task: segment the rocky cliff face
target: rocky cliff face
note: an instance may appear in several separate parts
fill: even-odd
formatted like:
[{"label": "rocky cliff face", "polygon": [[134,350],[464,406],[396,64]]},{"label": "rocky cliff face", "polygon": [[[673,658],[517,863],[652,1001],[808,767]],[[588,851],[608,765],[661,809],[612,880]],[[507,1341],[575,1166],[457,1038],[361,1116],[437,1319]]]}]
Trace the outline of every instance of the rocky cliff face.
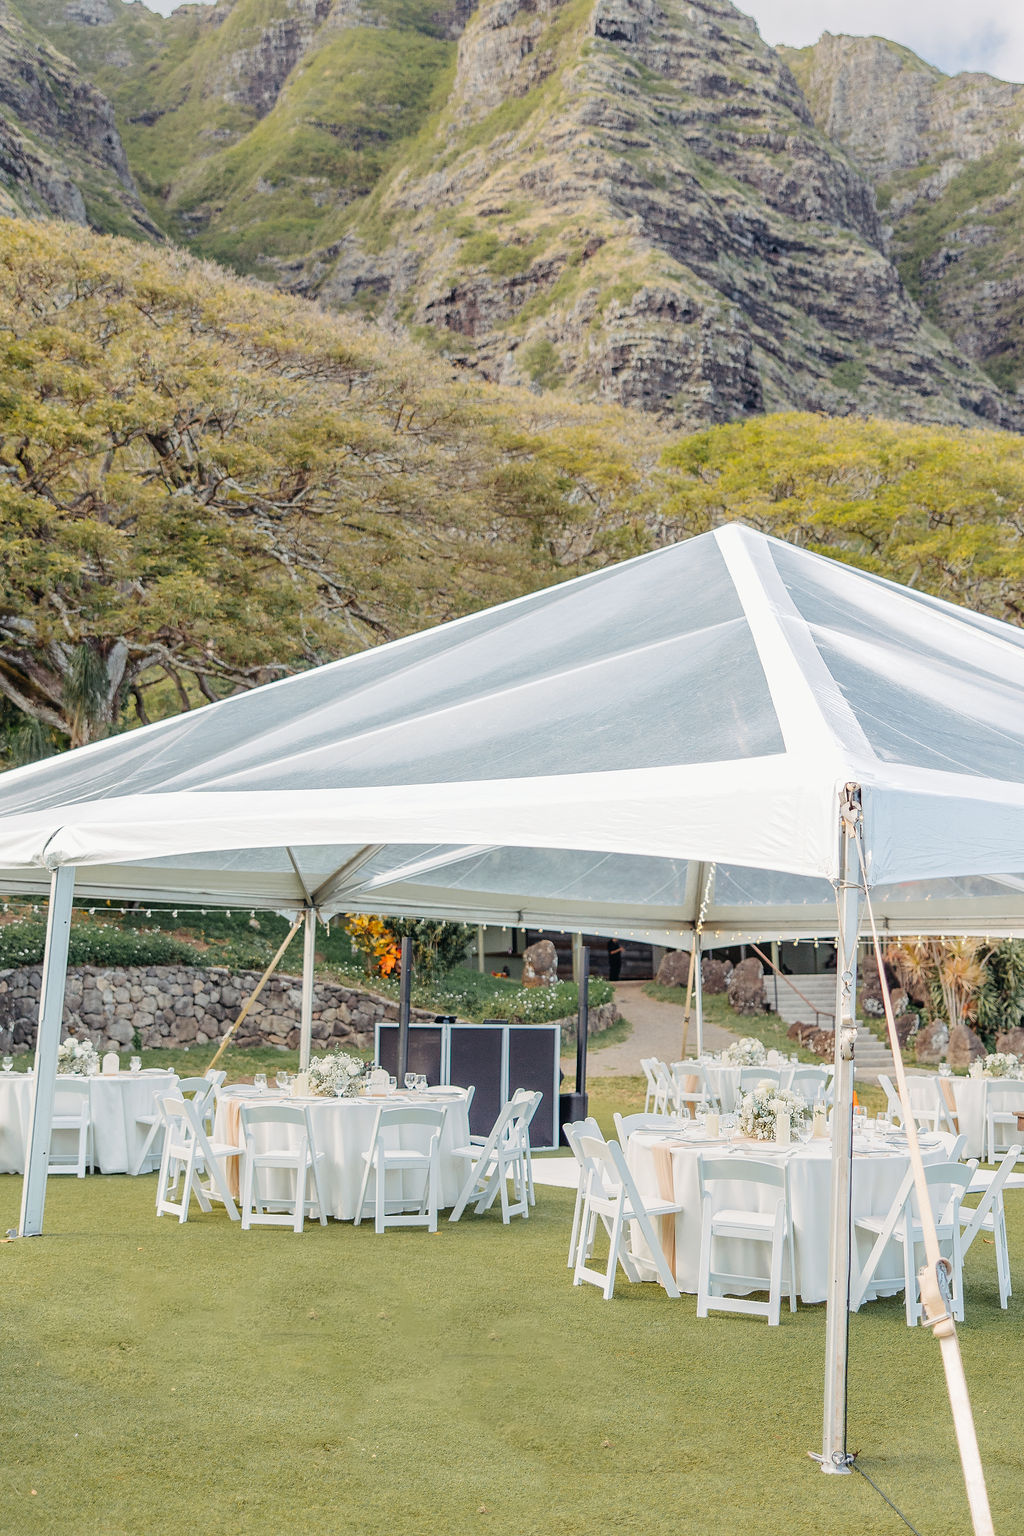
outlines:
[{"label": "rocky cliff face", "polygon": [[455,77],[444,111],[410,157],[385,176],[369,205],[352,209],[340,239],[311,262],[282,271],[282,279],[335,304],[376,304],[383,315],[419,327],[489,376],[506,382],[567,385],[578,393],[658,410],[693,426],[781,408],[869,412],[938,421],[1013,420],[995,387],[927,326],[888,258],[872,192],[849,158],[818,129],[788,68],[728,0],[554,0],[484,0],[460,39]]},{"label": "rocky cliff face", "polygon": [[153,237],[158,233],[141,205],[118,132],[111,104],[82,77],[70,61],[33,34],[4,0],[0,0],[0,213],[62,218],[103,230]]},{"label": "rocky cliff face", "polygon": [[[693,426],[784,408],[881,414],[924,421],[1024,426],[1024,403],[1012,391],[1015,352],[998,341],[1012,318],[1016,276],[993,227],[1016,216],[1013,149],[1000,124],[1016,113],[1017,89],[992,83],[965,96],[904,51],[866,42],[873,64],[864,83],[847,38],[790,56],[800,81],[729,0],[489,0],[465,0],[218,0],[212,7],[184,6],[166,21],[121,0],[10,0],[69,52],[114,99],[132,165],[154,219],[194,249],[312,296],[408,327],[457,361],[496,379],[633,404]],[[986,214],[935,240],[935,217],[982,167]]]},{"label": "rocky cliff face", "polygon": [[873,183],[888,229],[892,251],[906,284],[928,315],[1009,392],[1024,386],[1024,262],[1020,259],[1024,220],[1024,87],[976,73],[947,77],[906,50],[877,38],[825,36],[812,49],[781,50],[799,80],[818,125],[848,152]]}]

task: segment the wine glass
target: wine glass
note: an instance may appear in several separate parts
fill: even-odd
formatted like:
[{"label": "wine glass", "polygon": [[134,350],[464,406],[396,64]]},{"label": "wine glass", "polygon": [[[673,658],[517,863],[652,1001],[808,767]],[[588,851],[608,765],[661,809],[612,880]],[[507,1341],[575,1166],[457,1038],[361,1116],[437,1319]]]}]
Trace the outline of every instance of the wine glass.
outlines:
[{"label": "wine glass", "polygon": [[393,1074],[389,1074],[388,1083],[389,1081],[389,1091],[393,1093],[397,1090],[397,1077]]},{"label": "wine glass", "polygon": [[426,1073],[419,1073],[417,1076],[417,1091],[422,1092],[426,1092],[428,1085],[428,1079]]},{"label": "wine glass", "polygon": [[277,1071],[275,1078],[276,1087],[283,1092],[286,1092],[289,1086],[290,1079],[289,1074],[286,1070],[282,1069]]},{"label": "wine glass", "polygon": [[262,1094],[266,1092],[268,1087],[268,1081],[265,1073],[258,1073],[254,1075],[254,1085],[258,1092]]},{"label": "wine glass", "polygon": [[411,1091],[415,1090],[418,1082],[419,1074],[415,1072],[406,1072],[404,1075],[404,1083],[406,1090]]},{"label": "wine glass", "polygon": [[140,1073],[142,1064],[141,1057],[135,1055],[130,1058],[130,1073],[135,1074]]}]

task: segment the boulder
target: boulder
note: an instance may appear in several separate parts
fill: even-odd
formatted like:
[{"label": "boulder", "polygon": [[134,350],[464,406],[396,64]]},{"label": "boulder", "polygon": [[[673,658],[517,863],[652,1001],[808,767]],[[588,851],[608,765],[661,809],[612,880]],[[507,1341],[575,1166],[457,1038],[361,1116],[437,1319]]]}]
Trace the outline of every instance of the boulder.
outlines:
[{"label": "boulder", "polygon": [[985,1056],[986,1048],[978,1033],[966,1024],[956,1025],[950,1032],[947,1050],[947,1060],[950,1066],[956,1068],[968,1068],[973,1061]]},{"label": "boulder", "polygon": [[727,990],[728,978],[728,973],[724,964],[710,956],[705,956],[702,960],[701,968],[702,986],[704,992],[710,994],[721,994]]},{"label": "boulder", "polygon": [[524,951],[523,960],[522,985],[526,987],[550,985],[557,981],[557,951],[552,941],[544,939],[532,944]]},{"label": "boulder", "polygon": [[728,982],[727,992],[729,1002],[734,1011],[742,1015],[759,1013],[763,1011],[764,1001],[763,969],[760,961],[751,956],[734,967]]},{"label": "boulder", "polygon": [[916,1060],[923,1064],[937,1064],[944,1059],[949,1042],[949,1032],[948,1027],[943,1020],[932,1020],[918,1031],[915,1042],[915,1050]]},{"label": "boulder", "polygon": [[896,1016],[895,1023],[897,1035],[901,1048],[906,1047],[910,1039],[918,1028],[919,1022],[919,1015],[915,1012],[902,1012]]},{"label": "boulder", "polygon": [[686,987],[688,983],[690,964],[690,952],[685,950],[667,952],[660,963],[656,978],[658,985],[669,987]]},{"label": "boulder", "polygon": [[1017,1027],[1008,1031],[999,1033],[996,1038],[995,1047],[997,1052],[1011,1053],[1024,1060],[1024,1028]]}]

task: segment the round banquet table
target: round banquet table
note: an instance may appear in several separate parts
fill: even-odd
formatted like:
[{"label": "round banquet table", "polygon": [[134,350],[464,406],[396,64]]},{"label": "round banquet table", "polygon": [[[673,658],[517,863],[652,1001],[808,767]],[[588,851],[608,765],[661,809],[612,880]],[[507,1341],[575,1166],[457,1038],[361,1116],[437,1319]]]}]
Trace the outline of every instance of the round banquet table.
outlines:
[{"label": "round banquet table", "polygon": [[[636,1132],[629,1140],[627,1160],[641,1193],[653,1199],[674,1198],[683,1208],[677,1216],[660,1218],[662,1243],[681,1290],[697,1292],[701,1218],[697,1161],[703,1152],[710,1157],[750,1158],[777,1161],[785,1157],[789,1165],[791,1211],[794,1228],[798,1295],[807,1303],[824,1302],[827,1297],[831,1163],[831,1139],[818,1139],[783,1150],[771,1142],[712,1142],[683,1134],[667,1137],[657,1132]],[[852,1186],[853,1215],[885,1216],[910,1163],[908,1153],[868,1136],[855,1139]],[[764,1273],[766,1248],[763,1244],[730,1239],[716,1241],[716,1262],[730,1272],[753,1274]],[[753,1210],[767,1210],[774,1194],[769,1187],[727,1185],[727,1204]],[[953,1144],[950,1136],[923,1136],[922,1153],[925,1163],[944,1160]],[[867,1234],[855,1233],[855,1264],[866,1261],[873,1240]],[[646,1248],[635,1224],[632,1237],[634,1254],[643,1262]],[[882,1273],[902,1273],[902,1262],[885,1256]],[[870,1290],[869,1297],[894,1293],[892,1288]]]},{"label": "round banquet table", "polygon": [[[982,1158],[985,1153],[985,1126],[987,1111],[988,1086],[990,1082],[1012,1082],[1016,1080],[961,1076],[944,1076],[934,1073],[908,1075],[907,1081],[912,1105],[915,1110],[930,1111],[934,1109],[937,1095],[942,1094],[947,1110],[955,1114],[959,1130],[966,1138],[962,1155],[966,1158],[973,1157]],[[1024,1082],[1019,1082],[1021,1109],[1024,1113]],[[998,1108],[1010,1108],[1002,1104]]]},{"label": "round banquet table", "polygon": [[[88,1077],[95,1163],[103,1173],[126,1173],[134,1168],[149,1130],[148,1124],[138,1125],[137,1117],[155,1114],[157,1097],[170,1091],[179,1079],[174,1072],[150,1069],[136,1074],[123,1072]],[[35,1079],[33,1072],[0,1073],[0,1173],[23,1173]],[[154,1158],[147,1159],[151,1169],[159,1158],[159,1145]]]},{"label": "round banquet table", "polygon": [[[725,1063],[711,1062],[703,1062],[711,1089],[718,1099],[724,1113],[731,1113],[736,1110],[739,1094],[740,1072],[747,1069]],[[773,1074],[778,1071],[780,1088],[787,1089],[791,1086],[793,1074],[796,1069],[791,1063],[781,1064],[777,1067],[765,1063],[765,1071]]]},{"label": "round banquet table", "polygon": [[[441,1207],[453,1207],[468,1173],[468,1164],[453,1155],[454,1149],[469,1145],[468,1095],[462,1088],[436,1089],[412,1094],[394,1093],[384,1097],[327,1098],[323,1097],[295,1098],[275,1093],[240,1092],[228,1085],[222,1090],[216,1112],[214,1140],[241,1146],[241,1108],[244,1103],[287,1104],[308,1107],[315,1149],[325,1157],[321,1173],[328,1215],[340,1220],[352,1220],[356,1214],[364,1167],[363,1154],[370,1149],[377,1109],[381,1106],[438,1107],[447,1110],[440,1140]],[[387,1201],[417,1209],[422,1197],[423,1177],[415,1172],[392,1171],[388,1174]],[[384,1145],[425,1151],[431,1135],[428,1127],[412,1126],[389,1131]],[[290,1174],[269,1169],[261,1174],[261,1187],[269,1199],[291,1199],[294,1185]],[[283,1126],[257,1127],[254,1133],[258,1151],[279,1144]],[[237,1157],[227,1161],[229,1187],[237,1194],[239,1173]]]}]

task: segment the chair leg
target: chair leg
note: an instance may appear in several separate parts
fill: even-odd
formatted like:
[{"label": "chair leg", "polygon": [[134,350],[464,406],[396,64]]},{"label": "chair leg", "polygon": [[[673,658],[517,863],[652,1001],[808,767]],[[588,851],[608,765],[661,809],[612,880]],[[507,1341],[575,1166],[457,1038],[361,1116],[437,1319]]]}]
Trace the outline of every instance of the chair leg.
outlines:
[{"label": "chair leg", "polygon": [[797,1309],[797,1299],[795,1257],[795,1239],[792,1222],[787,1211],[786,1217],[789,1269],[789,1300],[791,1313],[795,1313]]},{"label": "chair leg", "polygon": [[440,1199],[440,1177],[439,1148],[436,1144],[432,1150],[428,1171],[429,1211],[429,1218],[428,1230],[432,1233],[436,1233],[438,1226],[438,1210]]},{"label": "chair leg", "polygon": [[246,1231],[251,1230],[251,1222],[254,1211],[254,1188],[255,1174],[254,1159],[251,1154],[246,1154],[243,1163],[241,1203],[241,1230]]},{"label": "chair leg", "polygon": [[382,1234],[385,1229],[386,1201],[386,1174],[384,1166],[379,1160],[374,1167],[375,1187],[375,1230],[376,1234]]},{"label": "chair leg", "polygon": [[697,1318],[707,1318],[710,1295],[711,1249],[712,1240],[710,1204],[707,1198],[703,1201],[699,1258],[697,1305],[696,1314]]},{"label": "chair leg", "polygon": [[770,1280],[769,1285],[768,1326],[779,1326],[780,1322],[783,1259],[785,1244],[785,1213],[784,1208],[781,1203],[777,1209],[771,1243]]},{"label": "chair leg", "polygon": [[613,1298],[616,1275],[624,1233],[623,1226],[623,1202],[620,1197],[609,1233],[609,1257],[603,1294],[605,1301]]},{"label": "chair leg", "polygon": [[372,1147],[365,1160],[358,1202],[354,1220],[354,1226],[360,1225],[365,1208],[369,1177],[372,1165],[371,1160],[376,1149]]},{"label": "chair leg", "polygon": [[914,1265],[914,1244],[910,1223],[911,1219],[909,1209],[905,1214],[905,1224],[903,1240],[906,1320],[908,1327],[915,1327],[917,1320],[917,1283]]},{"label": "chair leg", "polygon": [[577,1243],[579,1239],[581,1214],[582,1214],[583,1196],[582,1188],[578,1184],[571,1231],[567,1267],[573,1270],[575,1263],[575,1258]]},{"label": "chair leg", "polygon": [[313,1157],[312,1162],[313,1181],[316,1197],[318,1218],[321,1226],[326,1227],[328,1221],[320,1174],[320,1165],[318,1157]]},{"label": "chair leg", "polygon": [[155,1119],[149,1130],[139,1154],[131,1170],[132,1176],[137,1176],[141,1175],[143,1167],[154,1143],[161,1124],[160,1119]]},{"label": "chair leg", "polygon": [[301,1167],[297,1165],[295,1169],[295,1200],[293,1210],[293,1232],[300,1235],[303,1231],[305,1216],[307,1187],[309,1180],[308,1164]]}]

